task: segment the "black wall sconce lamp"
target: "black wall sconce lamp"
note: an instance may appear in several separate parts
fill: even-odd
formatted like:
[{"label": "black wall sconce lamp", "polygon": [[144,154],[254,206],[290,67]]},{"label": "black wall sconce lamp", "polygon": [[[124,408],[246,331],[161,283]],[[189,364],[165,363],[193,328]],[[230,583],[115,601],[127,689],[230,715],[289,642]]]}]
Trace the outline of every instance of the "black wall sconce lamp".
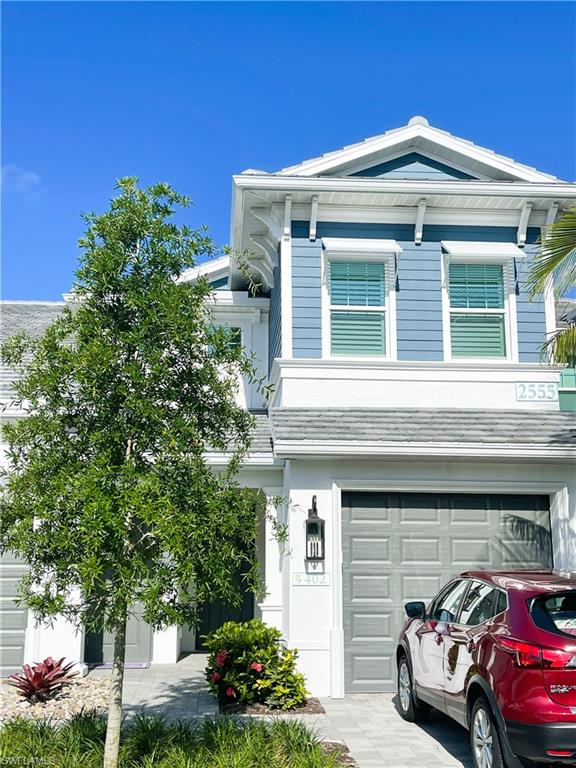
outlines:
[{"label": "black wall sconce lamp", "polygon": [[314,494],[312,498],[312,507],[308,511],[308,517],[305,522],[306,542],[306,560],[312,563],[318,563],[324,561],[325,557],[325,521],[318,516],[317,505],[317,498]]}]

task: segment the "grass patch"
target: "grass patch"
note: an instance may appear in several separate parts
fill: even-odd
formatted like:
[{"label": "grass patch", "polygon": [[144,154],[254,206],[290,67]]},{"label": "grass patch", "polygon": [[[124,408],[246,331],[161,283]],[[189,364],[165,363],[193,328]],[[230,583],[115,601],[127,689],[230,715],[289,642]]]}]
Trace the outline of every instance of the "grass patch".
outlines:
[{"label": "grass patch", "polygon": [[[169,723],[160,717],[137,716],[123,725],[120,762],[121,768],[271,768],[336,768],[344,764],[341,751],[327,752],[313,731],[300,722],[277,719],[269,721],[253,720],[241,721],[228,717],[206,719],[197,724],[182,722]],[[61,768],[101,768],[106,725],[103,717],[94,713],[83,713],[60,725],[44,721],[38,721],[21,718],[10,721],[0,730],[0,761],[8,764],[57,766]]]}]

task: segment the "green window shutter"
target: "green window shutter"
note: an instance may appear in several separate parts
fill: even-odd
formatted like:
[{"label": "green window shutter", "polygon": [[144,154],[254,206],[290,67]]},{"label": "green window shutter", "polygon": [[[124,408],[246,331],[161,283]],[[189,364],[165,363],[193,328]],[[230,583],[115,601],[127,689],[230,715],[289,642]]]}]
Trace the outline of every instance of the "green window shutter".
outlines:
[{"label": "green window shutter", "polygon": [[453,357],[479,357],[494,358],[506,356],[505,330],[504,316],[499,314],[452,314],[450,319],[451,331],[451,345]]},{"label": "green window shutter", "polygon": [[494,264],[468,264],[452,263],[449,267],[449,279],[450,307],[455,308],[473,308],[490,309],[504,308],[504,278],[502,265]]},{"label": "green window shutter", "polygon": [[332,305],[353,306],[385,306],[385,265],[381,262],[339,261],[330,261],[330,300]]},{"label": "green window shutter", "polygon": [[335,355],[386,355],[385,334],[385,312],[359,312],[331,311],[331,352]]}]

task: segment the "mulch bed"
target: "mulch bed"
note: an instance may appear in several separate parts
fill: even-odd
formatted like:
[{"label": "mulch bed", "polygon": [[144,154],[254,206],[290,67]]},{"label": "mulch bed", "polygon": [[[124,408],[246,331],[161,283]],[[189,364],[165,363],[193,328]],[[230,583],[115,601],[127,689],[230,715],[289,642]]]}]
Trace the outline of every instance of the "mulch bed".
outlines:
[{"label": "mulch bed", "polygon": [[312,697],[307,699],[306,703],[290,710],[284,710],[270,707],[264,704],[253,704],[247,705],[233,704],[220,707],[221,714],[238,714],[261,715],[289,715],[294,714],[298,715],[307,714],[325,714],[325,709],[317,698]]},{"label": "mulch bed", "polygon": [[359,768],[358,764],[352,757],[347,746],[340,742],[335,742],[325,741],[321,743],[324,750],[328,755],[339,750],[341,753],[339,764],[342,768]]}]

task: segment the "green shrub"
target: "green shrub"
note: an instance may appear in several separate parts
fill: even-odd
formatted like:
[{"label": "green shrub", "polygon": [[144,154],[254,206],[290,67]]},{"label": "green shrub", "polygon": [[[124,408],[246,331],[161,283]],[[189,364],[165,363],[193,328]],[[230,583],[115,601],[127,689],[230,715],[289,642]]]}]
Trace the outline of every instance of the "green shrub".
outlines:
[{"label": "green shrub", "polygon": [[263,704],[284,710],[292,709],[305,702],[307,694],[303,675],[296,671],[297,651],[285,648],[281,643],[282,636],[280,631],[266,625],[259,619],[246,622],[227,622],[221,627],[208,635],[205,640],[205,646],[210,652],[206,674],[208,684],[221,706],[256,704]]},{"label": "green shrub", "polygon": [[[209,718],[196,722],[168,722],[160,717],[139,716],[125,720],[122,727],[119,768],[271,768],[343,768],[340,750],[328,754],[313,731],[297,720],[288,722],[282,719],[241,721],[235,718]],[[0,764],[29,766],[42,765],[58,768],[102,768],[106,718],[93,713],[83,713],[66,723],[20,719],[10,721],[0,728]]]}]

